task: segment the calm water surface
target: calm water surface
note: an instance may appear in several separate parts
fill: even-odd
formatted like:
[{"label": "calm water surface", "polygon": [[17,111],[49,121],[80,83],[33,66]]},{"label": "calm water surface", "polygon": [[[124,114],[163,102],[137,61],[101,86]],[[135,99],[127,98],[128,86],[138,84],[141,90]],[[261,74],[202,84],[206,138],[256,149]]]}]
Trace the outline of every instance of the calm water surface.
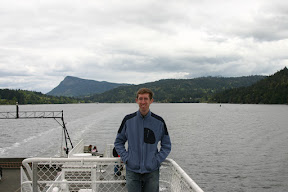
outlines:
[{"label": "calm water surface", "polygon": [[[244,105],[220,104],[159,104],[155,103],[151,105],[151,110],[165,119],[172,142],[172,151],[169,157],[175,160],[192,178],[204,191],[259,192],[288,192],[288,105]],[[64,110],[64,118],[69,133],[74,145],[83,138],[86,144],[97,145],[99,150],[103,151],[106,144],[113,143],[118,129],[124,116],[137,110],[137,104],[71,104],[67,105],[30,105],[20,106],[20,111],[59,111]],[[58,156],[61,148],[62,130],[58,123],[52,119],[14,120],[4,120],[0,119],[0,157],[9,157]],[[15,111],[15,106],[0,106],[0,112]]]}]

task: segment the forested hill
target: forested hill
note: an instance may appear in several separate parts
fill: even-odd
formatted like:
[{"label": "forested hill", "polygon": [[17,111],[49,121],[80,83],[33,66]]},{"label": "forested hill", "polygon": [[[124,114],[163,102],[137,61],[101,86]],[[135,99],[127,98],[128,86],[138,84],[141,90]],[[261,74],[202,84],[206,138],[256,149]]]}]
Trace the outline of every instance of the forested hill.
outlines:
[{"label": "forested hill", "polygon": [[127,84],[109,83],[111,82],[101,81],[97,81],[93,80],[83,79],[77,77],[69,76],[68,76],[64,78],[64,79],[60,84],[51,91],[47,93],[47,95],[58,96],[76,97],[83,96],[90,96],[94,94],[98,94],[115,88],[121,86],[125,85]]},{"label": "forested hill", "polygon": [[154,99],[157,102],[171,103],[176,102],[206,102],[211,99],[212,95],[218,92],[237,87],[249,86],[266,77],[264,76],[248,76],[246,77],[231,77],[227,78],[223,77],[206,77],[191,79],[169,79],[138,85],[134,85],[119,87],[101,94],[97,94],[93,96],[89,97],[87,101],[92,102],[102,102],[115,103],[120,102],[122,103],[135,102],[135,95],[138,89],[142,87],[146,87],[152,89],[155,94]]},{"label": "forested hill", "polygon": [[64,97],[58,97],[50,96],[43,94],[39,92],[20,90],[0,89],[0,104],[4,104],[15,105],[17,101],[20,104],[60,104],[73,103],[77,103],[82,102],[79,100],[74,98]]},{"label": "forested hill", "polygon": [[255,84],[248,87],[236,88],[219,93],[214,96],[210,99],[214,102],[225,103],[233,103],[262,104],[288,104],[288,70],[285,66],[285,68],[266,78],[260,81]]}]

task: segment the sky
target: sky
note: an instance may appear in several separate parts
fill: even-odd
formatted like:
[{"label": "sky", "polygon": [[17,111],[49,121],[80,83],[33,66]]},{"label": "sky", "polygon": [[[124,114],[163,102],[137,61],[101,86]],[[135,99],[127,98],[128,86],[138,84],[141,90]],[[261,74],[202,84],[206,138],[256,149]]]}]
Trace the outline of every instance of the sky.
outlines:
[{"label": "sky", "polygon": [[0,0],[0,88],[21,89],[47,93],[57,86],[67,76],[73,76],[85,79],[118,83],[140,84],[165,79],[188,79],[206,76],[236,77],[254,75],[271,75],[288,66],[288,1],[281,0],[161,0],[34,0]]}]

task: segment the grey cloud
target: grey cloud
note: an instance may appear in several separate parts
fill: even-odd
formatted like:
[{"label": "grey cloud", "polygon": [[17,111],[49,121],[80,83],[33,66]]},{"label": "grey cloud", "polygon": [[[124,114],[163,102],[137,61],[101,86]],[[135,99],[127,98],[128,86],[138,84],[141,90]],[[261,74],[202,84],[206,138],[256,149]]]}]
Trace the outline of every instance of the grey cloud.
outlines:
[{"label": "grey cloud", "polygon": [[[242,6],[240,12],[234,1],[228,3],[224,0],[217,1],[175,0],[144,1],[138,0],[125,3],[121,1],[91,1],[84,3],[80,0],[72,1],[42,1],[37,4],[31,1],[23,2],[18,6],[12,6],[16,1],[12,0],[0,6],[0,20],[0,50],[1,81],[5,81],[5,77],[13,77],[14,86],[24,87],[25,82],[30,84],[26,87],[45,87],[44,82],[50,82],[49,87],[56,85],[67,75],[77,76],[83,78],[120,82],[129,81],[129,83],[145,81],[145,76],[150,76],[148,80],[176,76],[181,77],[189,73],[188,77],[196,77],[210,75],[235,76],[239,75],[263,73],[278,70],[288,62],[284,61],[286,55],[288,31],[287,1],[277,0],[272,2],[267,0],[243,1],[236,4]],[[26,82],[30,74],[33,79],[33,83]],[[6,85],[12,86],[10,78]],[[252,7],[252,11],[246,10]]]},{"label": "grey cloud", "polygon": [[288,3],[286,1],[283,3],[277,3],[273,6],[274,5],[267,5],[267,7],[264,7],[260,10],[258,14],[253,15],[253,21],[250,23],[244,23],[241,25],[242,29],[241,30],[240,28],[238,32],[235,31],[237,35],[247,38],[251,37],[256,40],[259,41],[274,41],[286,39],[288,38],[288,6],[287,8]]},{"label": "grey cloud", "polygon": [[125,71],[146,72],[188,72],[193,71],[196,69],[203,69],[206,71],[211,71],[211,69],[219,67],[222,65],[226,65],[241,60],[241,56],[232,55],[234,56],[211,57],[207,56],[181,57],[162,57],[142,58],[142,60],[138,59],[124,59],[114,66],[120,71]]},{"label": "grey cloud", "polygon": [[[243,26],[247,28],[243,30],[242,37],[251,37],[259,41],[274,41],[286,39],[288,38],[288,12],[285,13],[280,13],[268,14],[268,16],[263,15],[255,17],[255,23],[254,23],[249,26],[245,25]],[[241,32],[239,35],[241,36]]]},{"label": "grey cloud", "polygon": [[3,77],[1,78],[5,77],[14,78],[18,76],[20,77],[24,76],[28,76],[27,77],[31,75],[32,74],[26,74],[25,71],[21,70],[20,72],[17,68],[14,68],[10,70],[1,70],[0,73],[0,77]]},{"label": "grey cloud", "polygon": [[[245,2],[241,3],[242,7],[230,7],[231,10],[223,10],[232,13],[221,13],[216,9],[215,13],[220,15],[216,15],[210,14],[208,9],[206,17],[204,15],[203,17],[206,21],[203,22],[203,28],[205,32],[209,36],[208,40],[217,42],[221,43],[234,38],[245,39],[249,38],[253,39],[259,42],[268,41],[275,41],[287,39],[288,35],[288,2],[286,1],[276,0],[272,2],[266,1],[258,2],[254,1],[250,4],[257,3],[251,7],[249,2]],[[235,13],[230,11],[235,9]]]},{"label": "grey cloud", "polygon": [[263,19],[260,23],[259,21],[259,25],[255,27],[252,31],[252,36],[256,39],[260,40],[261,41],[271,41],[287,39],[288,37],[288,13],[287,15],[277,16],[275,16],[271,18]]}]

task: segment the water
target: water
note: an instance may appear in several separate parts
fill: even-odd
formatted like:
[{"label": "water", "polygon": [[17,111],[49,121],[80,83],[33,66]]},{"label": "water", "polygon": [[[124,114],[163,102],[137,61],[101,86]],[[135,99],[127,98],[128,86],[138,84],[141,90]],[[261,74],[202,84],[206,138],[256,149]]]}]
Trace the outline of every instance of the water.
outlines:
[{"label": "water", "polygon": [[[281,192],[288,191],[288,114],[287,105],[244,105],[220,104],[159,104],[155,103],[151,105],[151,110],[165,119],[172,142],[172,153],[168,156],[176,161],[204,191],[239,192]],[[64,118],[69,133],[74,145],[83,138],[86,144],[97,145],[99,150],[103,151],[106,144],[113,143],[118,129],[124,116],[137,110],[137,104],[71,104],[67,105],[30,105],[20,106],[20,111],[35,111],[48,110],[57,111],[64,110]],[[62,130],[56,121],[49,119],[37,119],[29,120],[19,119],[17,120],[0,120],[0,157],[9,157],[58,156],[61,148]],[[0,112],[15,111],[15,106],[0,106]]]}]

